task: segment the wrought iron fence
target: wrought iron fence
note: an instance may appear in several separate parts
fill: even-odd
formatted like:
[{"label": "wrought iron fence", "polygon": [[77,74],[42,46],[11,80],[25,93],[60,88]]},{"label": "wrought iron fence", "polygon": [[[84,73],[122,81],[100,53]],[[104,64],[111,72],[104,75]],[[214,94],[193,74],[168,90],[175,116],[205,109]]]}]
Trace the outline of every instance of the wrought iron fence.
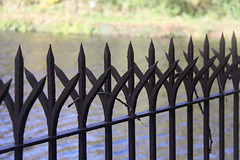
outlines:
[{"label": "wrought iron fence", "polygon": [[[169,159],[173,160],[176,159],[176,110],[184,107],[187,108],[187,114],[182,116],[187,116],[187,153],[188,159],[194,159],[193,116],[193,105],[198,104],[202,111],[203,117],[203,151],[205,160],[209,159],[212,144],[211,129],[209,124],[210,114],[209,110],[210,108],[209,102],[214,99],[219,99],[219,159],[225,159],[225,129],[224,125],[225,121],[225,105],[224,100],[226,96],[233,95],[234,99],[233,108],[233,160],[239,160],[239,87],[240,69],[239,67],[240,59],[237,53],[237,42],[234,32],[233,35],[229,54],[225,56],[225,40],[223,34],[219,44],[219,51],[213,49],[214,56],[210,58],[210,53],[208,37],[206,35],[203,50],[199,50],[203,61],[203,66],[200,68],[196,66],[198,58],[194,58],[194,46],[191,37],[188,46],[188,51],[183,54],[188,64],[186,68],[182,69],[178,64],[179,60],[175,60],[175,52],[173,40],[171,39],[168,52],[166,55],[169,65],[168,69],[164,73],[157,67],[157,63],[155,59],[155,51],[153,42],[150,43],[149,52],[147,62],[149,67],[145,73],[142,72],[134,61],[134,52],[130,41],[127,54],[128,64],[128,70],[122,77],[118,72],[116,68],[111,64],[111,54],[107,43],[104,52],[104,68],[105,72],[97,79],[91,71],[86,67],[84,50],[82,44],[80,47],[78,62],[78,72],[70,81],[60,68],[55,65],[53,53],[50,45],[47,57],[47,76],[38,81],[32,73],[24,67],[23,56],[19,46],[15,60],[15,88],[14,101],[9,92],[11,80],[6,83],[0,82],[0,102],[4,101],[9,113],[13,127],[13,132],[15,144],[0,146],[0,155],[14,150],[14,156],[16,160],[21,160],[23,157],[23,149],[30,146],[37,145],[48,142],[48,155],[51,160],[57,159],[57,140],[69,136],[78,135],[79,151],[79,159],[83,160],[87,158],[87,135],[89,131],[95,130],[101,128],[105,128],[105,160],[113,159],[113,138],[112,127],[118,123],[128,122],[128,158],[132,160],[136,158],[135,119],[140,120],[144,117],[149,117],[149,154],[151,160],[157,159],[156,122],[156,115],[165,112],[169,112]],[[28,140],[24,140],[24,132],[27,119],[32,107],[38,98],[44,111],[47,122],[48,130],[48,135],[41,137]],[[78,116],[78,128],[75,128],[61,132],[57,132],[58,121],[61,110],[65,102],[70,95],[74,102],[68,106],[75,105]],[[104,121],[88,125],[86,124],[90,107],[93,100],[98,95],[103,107]],[[145,87],[149,103],[149,109],[143,112],[136,113],[137,102],[139,94]],[[113,110],[115,101],[118,101],[127,107],[128,111],[128,115],[121,117],[113,118]],[[165,87],[167,94],[169,106],[157,106],[157,97],[161,87]],[[176,100],[178,89],[181,84],[185,85],[186,93],[186,101],[177,103]],[[24,70],[27,79],[33,89],[24,102],[23,85],[24,87]],[[56,86],[55,81],[56,75],[65,87],[59,97],[56,97]],[[215,79],[217,79],[219,93],[212,94],[210,90]],[[233,89],[225,91],[225,84],[228,79],[232,80]],[[90,91],[86,94],[86,85],[87,77],[93,86]],[[201,85],[203,96],[199,97],[195,88],[197,84]],[[123,91],[126,102],[118,98],[119,91]],[[43,89],[46,80],[47,94]],[[116,84],[114,87],[111,80],[116,79]],[[77,82],[79,85],[78,92],[75,90]],[[137,77],[139,80],[137,85],[135,80]],[[232,62],[228,63],[231,56]],[[214,62],[218,60],[218,65]]]}]

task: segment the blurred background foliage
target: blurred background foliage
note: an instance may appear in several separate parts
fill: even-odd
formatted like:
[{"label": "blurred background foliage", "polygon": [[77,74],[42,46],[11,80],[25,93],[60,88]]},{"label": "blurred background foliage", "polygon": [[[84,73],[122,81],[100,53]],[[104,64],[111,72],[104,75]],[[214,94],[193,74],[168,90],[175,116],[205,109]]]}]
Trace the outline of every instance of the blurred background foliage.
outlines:
[{"label": "blurred background foliage", "polygon": [[[150,36],[151,33],[160,35],[154,30],[161,30],[163,37],[165,34],[172,36],[174,31],[178,30],[177,36],[184,36],[195,31],[198,32],[202,29],[202,33],[210,32],[210,24],[216,31],[216,26],[224,25],[229,24],[237,26],[239,24],[237,20],[240,14],[240,0],[0,0],[0,19],[2,23],[0,25],[0,31],[13,31],[26,32],[31,31],[61,34],[77,34],[98,35],[107,34],[111,32],[115,35],[127,35],[130,33],[139,36],[146,35]],[[129,26],[123,26],[125,25],[131,25],[132,30],[129,32]],[[143,25],[149,25],[146,27]],[[139,30],[138,28],[142,26]]]},{"label": "blurred background foliage", "polygon": [[4,7],[6,5],[11,5],[21,7],[38,6],[41,8],[47,7],[47,5],[59,6],[59,3],[64,3],[66,6],[68,2],[75,12],[82,8],[86,8],[87,5],[93,5],[89,7],[96,8],[96,12],[102,12],[105,10],[119,11],[130,12],[139,12],[143,9],[153,13],[156,13],[161,15],[174,16],[189,15],[187,16],[196,17],[203,16],[207,14],[211,14],[218,17],[227,16],[231,16],[237,18],[240,14],[240,0],[0,0],[1,7]]}]

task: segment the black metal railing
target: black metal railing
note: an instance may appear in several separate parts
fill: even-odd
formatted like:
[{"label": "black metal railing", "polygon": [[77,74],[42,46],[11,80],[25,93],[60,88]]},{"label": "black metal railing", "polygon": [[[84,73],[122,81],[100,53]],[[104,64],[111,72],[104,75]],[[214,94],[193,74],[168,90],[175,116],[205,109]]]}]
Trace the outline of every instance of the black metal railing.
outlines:
[{"label": "black metal railing", "polygon": [[[234,32],[233,35],[229,54],[225,56],[225,40],[223,34],[219,44],[219,51],[213,49],[214,56],[210,58],[210,53],[208,37],[206,35],[203,50],[199,50],[203,61],[203,66],[199,69],[196,64],[199,58],[194,58],[194,46],[191,37],[188,46],[188,51],[183,53],[188,65],[183,69],[178,64],[179,60],[175,60],[175,52],[173,40],[171,39],[168,52],[166,55],[169,65],[166,71],[162,72],[157,66],[157,62],[155,59],[155,51],[153,42],[150,43],[149,54],[147,58],[148,66],[146,73],[142,73],[138,66],[134,61],[134,52],[130,41],[127,55],[128,61],[128,71],[121,76],[115,67],[111,63],[111,54],[107,43],[104,52],[104,68],[105,72],[97,79],[91,71],[86,67],[84,50],[82,44],[80,47],[78,62],[78,72],[70,81],[60,68],[55,65],[53,53],[50,45],[47,57],[47,76],[38,81],[32,73],[24,67],[23,56],[19,46],[15,60],[15,88],[14,101],[9,92],[11,80],[6,83],[0,82],[0,102],[4,101],[9,113],[13,127],[14,144],[6,145],[0,147],[0,154],[14,151],[14,156],[16,160],[23,160],[23,148],[48,142],[48,153],[51,160],[57,159],[57,140],[63,138],[74,135],[78,135],[79,151],[79,159],[83,160],[87,158],[87,135],[89,131],[95,130],[101,128],[105,128],[105,159],[109,160],[113,159],[113,137],[112,127],[118,123],[128,122],[128,156],[130,160],[136,159],[136,153],[135,120],[145,117],[149,117],[149,154],[151,160],[157,159],[156,120],[156,115],[163,112],[169,112],[169,159],[176,160],[176,110],[183,107],[187,108],[187,114],[182,116],[187,117],[187,153],[190,160],[194,158],[193,117],[193,105],[198,103],[203,115],[203,151],[205,160],[209,159],[212,147],[212,136],[209,122],[210,116],[210,109],[209,102],[214,99],[219,99],[219,159],[225,159],[225,134],[224,121],[225,111],[224,100],[226,96],[233,95],[233,160],[239,160],[239,87],[240,69],[239,67],[240,59],[237,53],[237,42]],[[33,138],[28,140],[24,140],[24,132],[27,119],[32,107],[38,98],[44,111],[47,122],[48,135],[37,138]],[[69,105],[69,107],[75,104],[78,117],[78,128],[57,132],[58,121],[61,110],[69,95],[73,99],[73,103]],[[88,125],[86,124],[90,107],[93,100],[98,95],[103,107],[104,121]],[[144,87],[148,97],[149,109],[143,112],[136,113],[137,102],[139,94]],[[116,100],[128,108],[128,115],[116,118],[113,118],[113,112],[114,104]],[[165,87],[168,99],[169,106],[157,106],[157,97],[161,87]],[[186,91],[186,102],[175,103],[179,87],[182,83],[185,87]],[[27,80],[33,88],[29,95],[24,102],[24,71]],[[59,97],[56,97],[56,84],[55,77],[56,75],[65,87]],[[219,93],[211,94],[212,84],[217,79]],[[225,91],[225,86],[228,79],[232,80],[233,89]],[[203,96],[199,97],[195,88],[197,84],[201,85]],[[93,86],[87,94],[86,87],[87,77]],[[123,92],[126,102],[123,101],[117,97],[120,91]],[[112,85],[112,79],[116,79],[116,85]],[[46,82],[47,94],[43,91]],[[77,92],[76,88],[77,82],[79,87]],[[232,62],[228,63],[231,56]],[[218,60],[217,66],[214,62]],[[134,80],[138,77],[139,81]]]}]

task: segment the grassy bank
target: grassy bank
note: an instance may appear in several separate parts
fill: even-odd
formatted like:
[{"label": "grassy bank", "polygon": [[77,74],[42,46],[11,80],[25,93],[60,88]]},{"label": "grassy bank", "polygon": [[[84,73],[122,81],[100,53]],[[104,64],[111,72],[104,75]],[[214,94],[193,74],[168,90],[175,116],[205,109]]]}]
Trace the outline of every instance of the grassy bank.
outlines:
[{"label": "grassy bank", "polygon": [[211,12],[195,16],[187,14],[172,15],[166,12],[153,10],[155,8],[143,7],[131,7],[117,4],[101,3],[97,1],[85,1],[85,2],[74,0],[65,1],[53,0],[44,0],[26,3],[25,1],[21,0],[15,1],[11,0],[9,1],[3,1],[0,10],[0,31],[25,32],[39,32],[57,34],[62,34],[66,35],[70,34],[91,35],[103,35],[126,36],[149,37],[187,37],[191,35],[195,37],[199,37],[203,36],[207,33],[211,36],[219,36],[223,31],[226,35],[230,35],[234,29],[238,33],[240,22],[231,15],[224,15],[220,16]]}]

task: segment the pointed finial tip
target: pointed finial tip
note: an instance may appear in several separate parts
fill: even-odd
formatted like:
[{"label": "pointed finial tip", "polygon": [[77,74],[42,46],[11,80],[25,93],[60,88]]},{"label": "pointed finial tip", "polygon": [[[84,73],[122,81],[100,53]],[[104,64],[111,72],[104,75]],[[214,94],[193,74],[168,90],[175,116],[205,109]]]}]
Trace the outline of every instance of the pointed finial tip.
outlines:
[{"label": "pointed finial tip", "polygon": [[17,54],[23,55],[22,54],[22,52],[21,45],[19,45],[17,50]]},{"label": "pointed finial tip", "polygon": [[233,31],[232,37],[236,38],[235,31]]},{"label": "pointed finial tip", "polygon": [[83,50],[83,43],[81,42],[80,46],[80,50]]},{"label": "pointed finial tip", "polygon": [[224,39],[224,33],[222,31],[221,38],[220,40],[223,41]]},{"label": "pointed finial tip", "polygon": [[106,42],[105,47],[105,48],[109,49],[109,45],[108,42]]},{"label": "pointed finial tip", "polygon": [[129,49],[133,50],[132,43],[130,40],[128,47],[128,51]]},{"label": "pointed finial tip", "polygon": [[150,47],[154,47],[153,39],[152,40],[151,38]]},{"label": "pointed finial tip", "polygon": [[153,40],[152,38],[150,44],[153,45],[154,45]]},{"label": "pointed finial tip", "polygon": [[193,39],[191,34],[189,41],[189,43],[193,43]]},{"label": "pointed finial tip", "polygon": [[84,50],[82,42],[81,42],[79,51],[79,55],[85,56]]},{"label": "pointed finial tip", "polygon": [[49,51],[52,51],[52,46],[53,45],[49,44]]},{"label": "pointed finial tip", "polygon": [[170,44],[173,44],[173,37],[171,37],[170,42]]},{"label": "pointed finial tip", "polygon": [[224,33],[222,31],[221,38],[222,40],[224,37]]},{"label": "pointed finial tip", "polygon": [[108,41],[105,45],[105,50],[104,48],[105,55],[106,53],[110,54],[110,49],[109,48]]},{"label": "pointed finial tip", "polygon": [[18,52],[21,52],[21,45],[19,45],[18,48]]},{"label": "pointed finial tip", "polygon": [[170,42],[170,46],[174,46],[173,37],[171,37]]},{"label": "pointed finial tip", "polygon": [[15,60],[21,60],[19,61],[23,62],[23,57],[22,52],[20,44],[17,50],[16,57],[15,55]]},{"label": "pointed finial tip", "polygon": [[53,54],[52,51],[52,46],[53,45],[49,44],[48,54]]},{"label": "pointed finial tip", "polygon": [[205,43],[208,43],[209,39],[208,41],[208,35],[206,33],[205,39]]},{"label": "pointed finial tip", "polygon": [[133,47],[131,42],[130,40],[127,51],[128,61],[131,61],[132,62],[134,58],[134,52]]},{"label": "pointed finial tip", "polygon": [[149,46],[149,53],[151,53],[155,54],[155,49],[154,44],[152,40],[152,38]]}]

